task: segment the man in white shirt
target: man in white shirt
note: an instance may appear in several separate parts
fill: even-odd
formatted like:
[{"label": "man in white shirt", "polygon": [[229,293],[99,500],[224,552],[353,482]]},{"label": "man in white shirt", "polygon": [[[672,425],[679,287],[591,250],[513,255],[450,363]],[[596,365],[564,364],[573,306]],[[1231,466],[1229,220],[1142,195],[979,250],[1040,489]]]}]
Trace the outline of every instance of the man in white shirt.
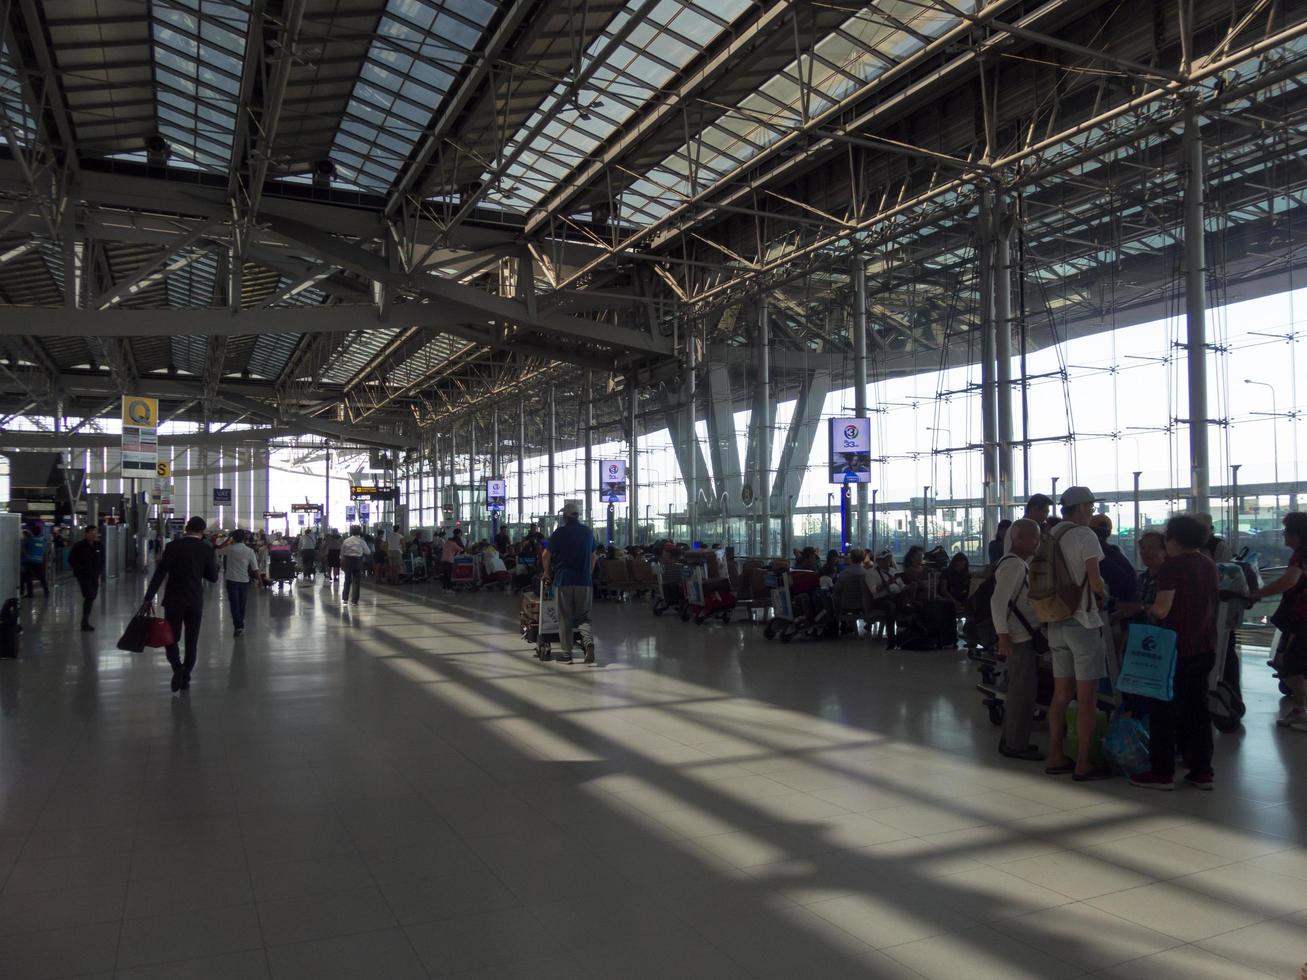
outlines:
[{"label": "man in white shirt", "polygon": [[1038,630],[1035,614],[1029,600],[1027,576],[1029,559],[1033,556],[1040,540],[1041,528],[1034,520],[1020,519],[1011,526],[1010,551],[999,560],[994,569],[994,589],[990,602],[990,613],[998,640],[997,656],[1006,662],[1007,686],[1003,730],[999,744],[999,753],[1005,757],[1031,761],[1044,761],[1044,754],[1029,741],[1037,695],[1037,656],[1031,632]]},{"label": "man in white shirt", "polygon": [[371,553],[371,548],[363,537],[361,528],[357,525],[352,525],[348,536],[344,539],[341,546],[341,556],[344,573],[344,580],[341,592],[342,603],[358,604],[363,567],[363,559]]},{"label": "man in white shirt", "polygon": [[239,529],[233,531],[227,544],[223,550],[225,568],[224,577],[233,626],[233,635],[238,637],[243,634],[245,623],[245,613],[251,576],[257,579],[259,574],[258,560],[254,551],[245,544],[245,532]]},{"label": "man in white shirt", "polygon": [[[1095,499],[1089,488],[1072,486],[1061,495],[1062,521],[1051,531],[1071,579],[1081,587],[1077,607],[1072,617],[1048,624],[1048,638],[1053,660],[1054,694],[1048,717],[1050,732],[1049,764],[1045,771],[1051,775],[1071,773],[1076,781],[1109,778],[1108,770],[1091,767],[1090,755],[1097,712],[1097,687],[1105,672],[1105,647],[1099,606],[1105,593],[1099,567],[1103,554],[1098,537],[1089,526]],[[1068,760],[1063,750],[1067,709],[1073,699],[1078,703],[1078,759]]]},{"label": "man in white shirt", "polygon": [[312,530],[307,530],[300,536],[299,549],[303,571],[305,575],[310,581],[314,579],[317,549],[317,539]]}]

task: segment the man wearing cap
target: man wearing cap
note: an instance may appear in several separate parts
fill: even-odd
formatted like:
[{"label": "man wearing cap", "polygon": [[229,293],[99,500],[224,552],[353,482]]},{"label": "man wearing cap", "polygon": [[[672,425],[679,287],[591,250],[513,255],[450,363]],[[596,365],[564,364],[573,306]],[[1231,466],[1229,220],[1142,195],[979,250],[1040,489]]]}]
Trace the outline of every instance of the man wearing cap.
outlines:
[{"label": "man wearing cap", "polygon": [[[1060,501],[1063,520],[1051,532],[1070,576],[1081,589],[1077,607],[1070,618],[1048,624],[1048,638],[1053,661],[1054,693],[1048,714],[1050,734],[1049,764],[1045,771],[1050,774],[1072,773],[1076,781],[1107,778],[1108,771],[1091,767],[1090,756],[1097,713],[1096,693],[1099,681],[1105,674],[1105,650],[1099,606],[1105,593],[1099,567],[1103,554],[1099,539],[1090,526],[1095,499],[1088,487],[1072,486],[1063,493]],[[1063,747],[1068,706],[1073,699],[1077,701],[1078,758],[1072,761],[1066,757]]]},{"label": "man wearing cap", "polygon": [[574,631],[580,631],[584,652],[584,663],[595,663],[594,646],[589,622],[593,596],[593,569],[595,558],[595,540],[591,528],[580,522],[580,500],[567,499],[562,508],[564,522],[551,534],[543,559],[544,581],[555,585],[559,615],[560,639],[560,654],[556,659],[562,663],[572,663],[571,653]]}]

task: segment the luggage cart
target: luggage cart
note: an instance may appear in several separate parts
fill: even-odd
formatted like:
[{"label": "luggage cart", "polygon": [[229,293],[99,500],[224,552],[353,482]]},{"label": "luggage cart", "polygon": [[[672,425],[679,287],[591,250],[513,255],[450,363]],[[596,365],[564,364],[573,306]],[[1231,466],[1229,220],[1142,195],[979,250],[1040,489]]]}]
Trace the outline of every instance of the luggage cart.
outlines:
[{"label": "luggage cart", "polygon": [[477,563],[473,557],[463,554],[454,557],[452,564],[451,585],[453,589],[475,590],[478,586]]},{"label": "luggage cart", "polygon": [[[534,647],[534,657],[543,661],[552,659],[551,645],[561,640],[557,602],[553,588],[542,581],[538,593],[523,592],[520,609],[520,625],[523,639]],[[579,631],[573,630],[573,644],[579,644],[582,639]]]}]

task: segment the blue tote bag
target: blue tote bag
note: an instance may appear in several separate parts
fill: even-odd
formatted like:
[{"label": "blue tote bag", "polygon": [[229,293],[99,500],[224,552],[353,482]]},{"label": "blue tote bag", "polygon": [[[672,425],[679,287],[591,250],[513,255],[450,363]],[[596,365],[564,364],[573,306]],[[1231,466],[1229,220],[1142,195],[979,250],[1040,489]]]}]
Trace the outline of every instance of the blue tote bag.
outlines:
[{"label": "blue tote bag", "polygon": [[1176,633],[1171,630],[1149,625],[1131,624],[1128,629],[1124,658],[1117,685],[1121,691],[1165,701],[1173,700],[1177,652],[1176,647]]}]

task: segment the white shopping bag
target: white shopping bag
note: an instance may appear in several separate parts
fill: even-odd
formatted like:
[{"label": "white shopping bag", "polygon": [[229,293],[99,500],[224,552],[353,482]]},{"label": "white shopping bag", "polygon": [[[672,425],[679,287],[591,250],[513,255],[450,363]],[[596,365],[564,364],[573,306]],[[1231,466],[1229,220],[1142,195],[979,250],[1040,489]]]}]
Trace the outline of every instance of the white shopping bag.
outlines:
[{"label": "white shopping bag", "polygon": [[560,623],[557,597],[552,587],[548,587],[542,581],[540,590],[539,613],[539,632],[542,637],[558,637],[560,633]]},{"label": "white shopping bag", "polygon": [[695,566],[689,578],[687,585],[687,594],[690,604],[696,606],[705,606],[705,601],[703,585],[704,579],[704,572],[702,566]]}]

